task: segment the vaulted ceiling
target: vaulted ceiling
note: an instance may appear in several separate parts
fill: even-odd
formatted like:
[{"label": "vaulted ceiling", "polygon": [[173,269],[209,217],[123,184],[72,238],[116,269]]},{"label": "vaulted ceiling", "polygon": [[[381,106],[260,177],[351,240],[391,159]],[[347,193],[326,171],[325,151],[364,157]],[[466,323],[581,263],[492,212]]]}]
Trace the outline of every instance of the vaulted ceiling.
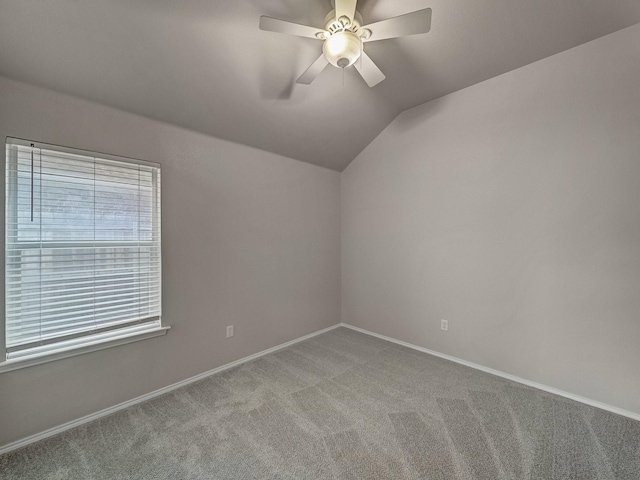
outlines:
[{"label": "vaulted ceiling", "polygon": [[260,14],[320,27],[331,8],[330,0],[0,0],[0,75],[34,84],[176,125],[340,171],[350,163],[401,111],[640,22],[639,0],[359,0],[358,7],[366,24],[427,7],[433,10],[431,33],[367,44],[366,51],[388,77],[374,88],[369,88],[352,67],[344,71],[330,66],[310,85],[295,84],[295,79],[320,55],[321,41],[258,30]]}]

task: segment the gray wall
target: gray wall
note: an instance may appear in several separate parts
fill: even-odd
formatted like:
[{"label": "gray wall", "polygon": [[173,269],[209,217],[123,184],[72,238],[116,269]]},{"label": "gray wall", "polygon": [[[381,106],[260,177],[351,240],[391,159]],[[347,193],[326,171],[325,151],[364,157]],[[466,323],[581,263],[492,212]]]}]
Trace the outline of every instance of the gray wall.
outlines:
[{"label": "gray wall", "polygon": [[[640,414],[640,154],[640,29],[638,25],[415,108],[400,115],[342,174],[342,321]],[[440,319],[449,319],[449,332],[440,331]]]},{"label": "gray wall", "polygon": [[[0,78],[0,138],[12,136],[160,162],[162,166],[163,320],[173,328],[164,336],[11,372],[0,374],[0,446],[165,386],[267,348],[338,323],[340,319],[340,178],[336,172],[191,132],[69,97]],[[235,337],[225,339],[225,325],[235,324]],[[4,201],[4,185],[0,197]]]}]

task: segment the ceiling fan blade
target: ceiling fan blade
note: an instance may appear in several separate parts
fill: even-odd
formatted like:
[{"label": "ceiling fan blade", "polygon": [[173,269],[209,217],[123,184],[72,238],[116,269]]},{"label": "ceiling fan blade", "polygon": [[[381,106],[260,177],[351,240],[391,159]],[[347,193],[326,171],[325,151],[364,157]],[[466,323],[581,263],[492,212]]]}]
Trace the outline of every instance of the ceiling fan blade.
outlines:
[{"label": "ceiling fan blade", "polygon": [[335,4],[336,20],[343,16],[345,16],[352,20],[354,19],[355,15],[357,0],[335,0]]},{"label": "ceiling fan blade", "polygon": [[328,61],[323,53],[313,64],[309,67],[305,71],[296,81],[296,83],[305,84],[307,85],[312,83],[315,79],[324,69],[328,65]]},{"label": "ceiling fan blade", "polygon": [[309,26],[308,26],[266,16],[261,16],[260,19],[259,28],[262,30],[293,35],[303,37],[318,39],[316,34],[324,31],[325,30]]},{"label": "ceiling fan blade", "polygon": [[432,8],[427,8],[421,10],[373,23],[362,27],[371,31],[371,36],[363,41],[367,42],[375,41],[429,32],[431,25]]},{"label": "ceiling fan blade", "polygon": [[360,58],[353,64],[369,87],[373,87],[382,81],[386,78],[382,72],[375,64],[367,54],[363,51]]}]

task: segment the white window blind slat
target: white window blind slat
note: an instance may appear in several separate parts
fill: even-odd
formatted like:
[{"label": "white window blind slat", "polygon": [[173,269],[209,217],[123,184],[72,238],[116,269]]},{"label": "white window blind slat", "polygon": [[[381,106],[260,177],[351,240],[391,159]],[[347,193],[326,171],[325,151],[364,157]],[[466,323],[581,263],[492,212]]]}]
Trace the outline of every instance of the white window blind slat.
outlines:
[{"label": "white window blind slat", "polygon": [[[71,295],[80,294],[97,292],[96,295],[100,295],[104,291],[110,292],[125,291],[131,291],[132,288],[137,286],[141,288],[156,288],[160,286],[160,282],[153,279],[141,279],[138,281],[133,280],[125,283],[119,283],[118,288],[110,289],[94,289],[93,285],[88,287],[82,286],[76,286],[79,284],[70,282],[60,285],[54,283],[55,287],[63,286],[65,289],[48,292],[48,295],[42,295],[39,286],[35,286],[35,281],[28,290],[24,291],[18,300],[10,300],[7,306],[14,302],[19,302],[22,306],[28,301],[38,301],[41,299],[46,300],[61,297],[66,297]],[[68,294],[69,287],[73,287],[74,294]],[[20,289],[14,289],[8,292],[14,294]]]},{"label": "white window blind slat", "polygon": [[[16,268],[12,268],[13,273],[7,273],[7,278],[12,279],[20,278],[24,279],[24,283],[23,287],[27,286],[31,283],[36,283],[40,290],[44,284],[48,282],[55,284],[60,280],[64,279],[82,281],[87,280],[87,271],[90,268],[85,267],[81,270],[74,270],[67,272],[64,271],[57,273],[62,269],[54,267],[50,267],[52,271],[46,274],[41,274],[37,272],[27,273],[21,275],[20,272],[15,272]],[[117,280],[136,279],[140,277],[141,271],[137,275],[131,272],[132,267],[137,266],[139,270],[143,267],[139,264],[132,262],[128,264],[115,266],[113,270],[106,272],[97,271],[90,277],[97,283],[103,283]],[[42,264],[32,263],[25,268],[33,267],[35,269],[42,270]],[[69,268],[80,268],[76,265],[71,263],[65,266]],[[147,260],[152,262],[152,259]]]},{"label": "white window blind slat", "polygon": [[78,312],[85,311],[93,314],[113,305],[122,305],[135,311],[139,310],[140,304],[131,307],[131,297],[144,295],[150,299],[155,296],[149,295],[147,291],[143,289],[138,289],[124,294],[114,295],[110,297],[102,297],[102,302],[92,297],[81,299],[74,302],[47,302],[48,309],[14,307],[6,310],[24,321],[29,318],[39,319],[43,317],[52,319],[58,317],[65,319],[67,322],[67,312],[72,311]]},{"label": "white window blind slat", "polygon": [[77,152],[65,147],[33,146],[24,141],[8,139],[6,147],[6,249],[5,262],[6,314],[5,327],[7,352],[16,357],[59,343],[63,345],[91,342],[91,335],[102,338],[106,329],[122,328],[129,332],[132,324],[160,324],[161,306],[160,205],[160,167],[156,164]]}]

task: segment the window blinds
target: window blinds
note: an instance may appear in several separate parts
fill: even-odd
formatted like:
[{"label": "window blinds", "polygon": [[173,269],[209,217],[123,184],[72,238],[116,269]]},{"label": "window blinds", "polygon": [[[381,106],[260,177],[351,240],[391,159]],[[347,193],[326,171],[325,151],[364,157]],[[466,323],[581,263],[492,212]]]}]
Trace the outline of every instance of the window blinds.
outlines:
[{"label": "window blinds", "polygon": [[160,183],[160,165],[82,152],[65,148],[8,139],[6,149],[6,318],[5,323],[7,358],[14,358],[44,346],[72,341],[77,344],[77,339],[121,328],[142,325],[159,326],[161,310]]}]

